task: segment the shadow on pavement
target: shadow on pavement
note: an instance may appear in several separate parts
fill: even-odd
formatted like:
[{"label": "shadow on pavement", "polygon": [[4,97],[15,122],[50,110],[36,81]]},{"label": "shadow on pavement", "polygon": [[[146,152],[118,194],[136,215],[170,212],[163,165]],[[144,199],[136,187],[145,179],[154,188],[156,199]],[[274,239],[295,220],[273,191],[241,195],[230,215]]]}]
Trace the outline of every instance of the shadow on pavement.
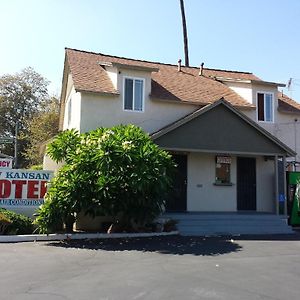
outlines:
[{"label": "shadow on pavement", "polygon": [[59,242],[52,242],[45,245],[50,246],[68,248],[85,249],[107,251],[131,251],[154,252],[164,254],[185,255],[187,254],[199,256],[214,256],[231,253],[232,252],[237,252],[242,250],[242,246],[232,240],[226,238],[216,237],[204,238],[206,237],[193,237],[171,236],[166,237],[140,238],[107,239],[89,240],[74,240]]},{"label": "shadow on pavement", "polygon": [[295,232],[295,234],[282,234],[264,235],[243,235],[231,237],[235,240],[242,240],[265,241],[300,241],[300,232]]}]

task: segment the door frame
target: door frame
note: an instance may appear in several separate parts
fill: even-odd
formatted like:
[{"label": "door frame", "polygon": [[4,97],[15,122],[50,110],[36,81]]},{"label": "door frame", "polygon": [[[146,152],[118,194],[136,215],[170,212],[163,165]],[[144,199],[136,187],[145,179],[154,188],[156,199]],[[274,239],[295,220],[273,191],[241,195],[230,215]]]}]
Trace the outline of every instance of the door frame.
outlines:
[{"label": "door frame", "polygon": [[[166,212],[176,213],[174,212],[187,212],[187,191],[188,171],[188,154],[186,153],[175,152],[171,152],[172,157],[175,161],[176,163],[176,158],[174,159],[175,156],[180,157],[180,156],[185,158],[185,163],[184,161],[185,169],[184,171],[185,175],[182,179],[180,188],[183,188],[181,192],[181,196],[184,197],[178,201],[179,205],[180,206],[182,205],[182,209],[181,206],[180,209],[176,209],[176,202],[174,205],[175,208],[168,208],[168,199],[166,202],[166,208],[165,206]],[[171,195],[175,193],[173,190],[177,188],[174,186],[172,186],[172,189],[171,189],[168,197],[173,196]],[[181,204],[179,201],[182,201]]]},{"label": "door frame", "polygon": [[[236,161],[236,183],[237,181],[236,187],[237,185],[236,192],[236,210],[239,212],[244,212],[242,211],[249,212],[256,212],[257,210],[257,162],[256,157],[250,156],[237,156]],[[241,188],[242,180],[246,180],[246,178],[245,177],[241,177],[239,171],[240,173],[239,164],[239,159],[240,161],[243,159],[247,159],[252,160],[253,165],[251,166],[254,167],[252,179],[253,180],[252,184],[251,181],[247,187],[247,188],[251,188],[251,184],[252,186],[253,200],[250,200],[253,202],[249,205],[248,209],[247,206],[243,208],[238,208],[242,205],[246,203],[241,201],[240,200],[241,197],[239,188]],[[245,176],[249,176],[250,172]]]}]

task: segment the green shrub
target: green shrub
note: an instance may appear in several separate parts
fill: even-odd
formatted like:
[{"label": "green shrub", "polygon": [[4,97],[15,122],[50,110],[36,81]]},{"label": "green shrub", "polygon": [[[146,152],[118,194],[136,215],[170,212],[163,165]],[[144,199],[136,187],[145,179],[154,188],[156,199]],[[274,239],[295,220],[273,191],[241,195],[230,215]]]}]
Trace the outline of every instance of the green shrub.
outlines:
[{"label": "green shrub", "polygon": [[74,219],[79,212],[84,212],[93,216],[98,215],[112,216],[120,224],[124,224],[126,228],[134,227],[138,228],[150,223],[162,212],[165,202],[166,195],[171,187],[171,175],[174,165],[170,154],[159,148],[143,130],[133,125],[121,125],[111,128],[100,128],[88,133],[80,134],[74,130],[68,130],[59,134],[48,147],[47,154],[57,162],[64,161],[66,163],[51,182],[46,197],[46,203],[40,210],[36,222],[41,232],[49,232],[59,223]]},{"label": "green shrub", "polygon": [[29,169],[34,170],[43,170],[43,165],[41,164],[37,165],[31,165],[29,168]]},{"label": "green shrub", "polygon": [[1,235],[4,234],[5,231],[7,227],[11,224],[11,220],[2,213],[0,211],[0,233]]},{"label": "green shrub", "polygon": [[4,232],[4,234],[32,234],[34,229],[34,227],[31,219],[23,215],[7,210],[3,208],[0,208],[0,214],[4,215],[11,223],[7,226]]}]

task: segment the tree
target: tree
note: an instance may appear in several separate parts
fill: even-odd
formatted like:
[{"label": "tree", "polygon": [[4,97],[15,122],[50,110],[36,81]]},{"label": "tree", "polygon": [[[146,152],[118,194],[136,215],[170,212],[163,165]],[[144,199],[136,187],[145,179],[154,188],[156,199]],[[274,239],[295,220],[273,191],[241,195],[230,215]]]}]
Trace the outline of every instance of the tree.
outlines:
[{"label": "tree", "polygon": [[[36,114],[40,112],[44,103],[49,99],[47,87],[49,82],[30,67],[24,69],[19,73],[12,75],[3,75],[0,79],[0,136],[10,137],[14,137],[16,133],[16,125],[20,135],[27,135],[29,122]],[[3,148],[5,153],[13,156],[13,145],[7,145]],[[27,140],[22,140],[19,144],[20,153],[24,152],[27,144]],[[22,166],[26,166],[26,159],[21,156],[20,165]]]},{"label": "tree", "polygon": [[189,63],[188,46],[188,42],[187,31],[186,20],[185,15],[184,2],[183,0],[180,0],[180,4],[182,20],[182,27],[183,31],[184,45],[185,63],[185,66],[189,67]]},{"label": "tree", "polygon": [[134,226],[142,226],[151,221],[161,213],[165,203],[165,199],[171,185],[171,173],[174,166],[171,155],[158,147],[142,129],[132,125],[120,125],[112,128],[101,128],[84,134],[80,134],[74,130],[68,130],[59,134],[48,147],[47,151],[50,157],[56,161],[65,161],[65,165],[60,169],[56,177],[52,180],[46,196],[45,204],[40,210],[36,221],[42,232],[54,230],[56,224],[73,222],[79,212],[84,212],[93,216],[98,215],[104,215],[113,216],[116,222],[128,228]]},{"label": "tree", "polygon": [[42,148],[42,143],[49,140],[57,134],[59,129],[59,100],[55,97],[53,97],[46,102],[41,105],[41,110],[34,115],[31,120],[28,120],[26,126],[28,129],[27,134],[22,138],[28,141],[28,145],[24,151],[24,155],[27,159],[31,165],[37,165],[42,163],[44,146]]}]

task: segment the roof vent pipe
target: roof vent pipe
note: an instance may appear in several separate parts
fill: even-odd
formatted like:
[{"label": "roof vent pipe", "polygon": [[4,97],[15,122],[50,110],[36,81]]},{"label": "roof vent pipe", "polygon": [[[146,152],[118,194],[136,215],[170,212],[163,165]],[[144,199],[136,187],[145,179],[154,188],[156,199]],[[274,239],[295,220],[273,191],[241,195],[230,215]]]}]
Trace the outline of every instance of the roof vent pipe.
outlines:
[{"label": "roof vent pipe", "polygon": [[178,72],[181,72],[181,64],[182,60],[180,58],[178,61]]},{"label": "roof vent pipe", "polygon": [[203,76],[203,70],[204,64],[202,61],[199,72],[199,76]]}]

